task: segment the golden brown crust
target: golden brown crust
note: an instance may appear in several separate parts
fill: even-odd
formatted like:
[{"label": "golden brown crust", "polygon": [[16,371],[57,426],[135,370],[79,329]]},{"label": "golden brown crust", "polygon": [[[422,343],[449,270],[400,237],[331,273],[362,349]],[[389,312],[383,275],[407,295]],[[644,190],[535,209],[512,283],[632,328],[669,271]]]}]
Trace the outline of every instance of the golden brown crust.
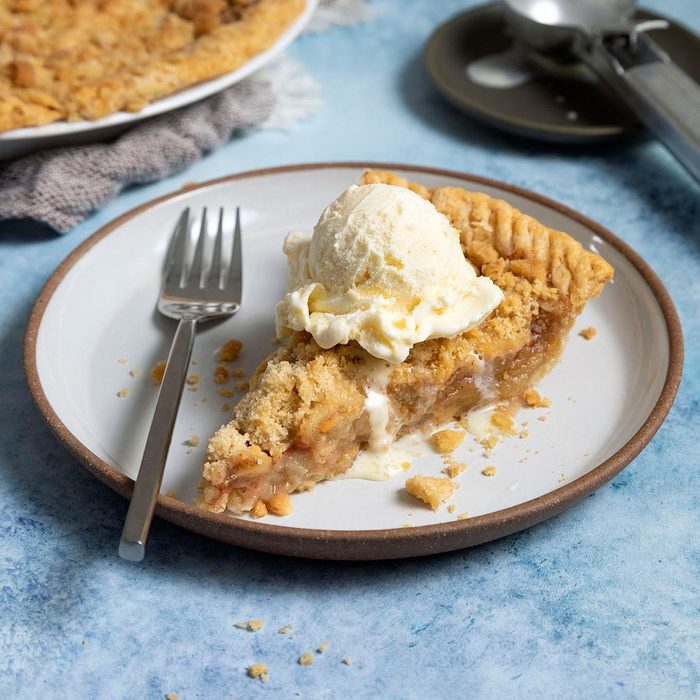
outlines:
[{"label": "golden brown crust", "polygon": [[0,131],[64,120],[97,119],[119,110],[138,111],[150,102],[195,84],[233,71],[256,54],[270,47],[304,9],[305,0],[82,0],[76,3],[72,0],[0,0],[0,111]]},{"label": "golden brown crust", "polygon": [[[504,301],[482,324],[456,337],[435,339],[414,345],[406,361],[393,368],[387,390],[391,407],[391,428],[396,436],[441,423],[474,406],[492,400],[518,398],[557,362],[571,325],[587,300],[598,293],[612,276],[612,269],[601,257],[589,252],[567,234],[549,229],[502,201],[455,188],[428,189],[387,172],[369,171],[361,178],[363,183],[381,182],[408,187],[432,201],[460,232],[464,253],[480,274],[488,275],[504,292]],[[249,391],[234,410],[233,422],[221,428],[210,442],[203,474],[203,506],[213,510],[247,511],[259,500],[267,501],[272,495],[305,489],[348,468],[369,436],[369,423],[364,407],[368,368],[374,360],[355,343],[322,350],[307,333],[298,333],[262,363],[252,379]]]}]

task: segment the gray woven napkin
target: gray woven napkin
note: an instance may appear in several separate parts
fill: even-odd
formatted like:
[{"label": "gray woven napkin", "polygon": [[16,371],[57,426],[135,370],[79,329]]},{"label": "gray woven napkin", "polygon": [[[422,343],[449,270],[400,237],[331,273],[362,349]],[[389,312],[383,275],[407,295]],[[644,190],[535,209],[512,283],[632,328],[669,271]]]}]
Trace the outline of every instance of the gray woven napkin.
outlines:
[{"label": "gray woven napkin", "polygon": [[[30,219],[64,234],[91,213],[105,204],[127,186],[155,181],[180,171],[208,152],[227,142],[235,132],[256,127],[288,128],[317,109],[320,104],[319,87],[295,61],[284,60],[199,103],[141,122],[111,143],[69,147],[47,150],[0,164],[0,220]],[[369,19],[373,11],[363,0],[322,0],[310,26],[310,30],[321,31],[340,24],[350,24]]]}]

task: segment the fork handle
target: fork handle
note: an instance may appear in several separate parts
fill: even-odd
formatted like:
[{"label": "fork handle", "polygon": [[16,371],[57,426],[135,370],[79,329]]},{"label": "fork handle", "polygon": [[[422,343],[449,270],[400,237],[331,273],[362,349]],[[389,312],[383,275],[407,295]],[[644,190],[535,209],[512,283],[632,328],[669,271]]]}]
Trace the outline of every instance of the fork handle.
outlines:
[{"label": "fork handle", "polygon": [[183,318],[179,322],[170,350],[164,375],[155,410],[124,525],[119,546],[119,555],[125,560],[141,562],[145,553],[145,546],[162,480],[165,465],[193,348],[197,322],[197,318]]}]

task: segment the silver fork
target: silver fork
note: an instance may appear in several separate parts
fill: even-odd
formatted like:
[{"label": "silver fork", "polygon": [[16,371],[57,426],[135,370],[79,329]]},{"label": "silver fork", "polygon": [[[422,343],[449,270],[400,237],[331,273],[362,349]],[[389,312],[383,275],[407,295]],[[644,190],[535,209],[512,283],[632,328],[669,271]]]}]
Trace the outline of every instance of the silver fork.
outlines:
[{"label": "silver fork", "polygon": [[168,250],[157,307],[162,314],[179,321],[170,350],[156,406],[119,544],[119,554],[124,559],[137,562],[142,560],[169,449],[175,422],[191,357],[197,325],[201,321],[233,315],[239,310],[242,299],[242,258],[240,212],[237,207],[230,263],[226,271],[223,250],[223,209],[219,210],[218,226],[210,261],[206,261],[207,216],[205,207],[193,259],[188,265],[188,249],[190,216],[188,207],[181,215]]}]

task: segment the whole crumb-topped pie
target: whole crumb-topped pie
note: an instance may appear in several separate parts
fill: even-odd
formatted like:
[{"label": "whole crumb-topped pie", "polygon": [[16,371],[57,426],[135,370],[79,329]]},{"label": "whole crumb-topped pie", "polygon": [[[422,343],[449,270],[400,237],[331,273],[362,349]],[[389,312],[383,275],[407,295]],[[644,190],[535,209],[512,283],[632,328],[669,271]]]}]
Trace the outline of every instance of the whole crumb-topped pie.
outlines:
[{"label": "whole crumb-topped pie", "polygon": [[0,0],[0,131],[64,120],[97,119],[120,110],[138,112],[148,103],[200,82],[231,72],[274,43],[305,7],[305,0],[79,0]]},{"label": "whole crumb-topped pie", "polygon": [[[266,358],[256,370],[247,393],[235,408],[231,422],[219,429],[209,442],[201,486],[201,506],[213,511],[246,512],[280,494],[306,490],[349,469],[361,450],[387,444],[408,433],[429,430],[478,406],[501,401],[518,401],[558,361],[572,324],[588,300],[598,295],[613,275],[612,266],[565,233],[550,229],[503,201],[455,187],[429,189],[390,172],[367,171],[360,184],[409,189],[445,216],[468,265],[470,293],[456,297],[471,317],[462,330],[436,337],[419,312],[422,301],[419,297],[397,315],[381,317],[385,326],[341,325],[341,341],[334,344],[324,335],[342,313],[349,319],[365,318],[370,306],[360,278],[349,297],[355,306],[346,314],[347,290],[333,292],[331,283],[299,285],[326,262],[316,259],[313,242],[307,256],[295,261],[301,268],[289,272],[296,286],[278,306],[278,322],[289,335],[286,343]],[[434,317],[448,313],[440,304],[450,293],[435,292],[431,308]],[[414,340],[404,359],[406,318],[413,324]],[[329,208],[319,223],[337,226],[338,209]],[[375,190],[351,187],[350,197],[369,199]],[[407,264],[385,253],[383,264],[400,270]],[[294,330],[301,314],[320,342],[308,330]],[[410,204],[396,197],[398,217]],[[400,348],[392,362],[388,348]],[[371,283],[373,273],[368,264],[365,276]],[[358,247],[362,241],[358,234],[350,243]],[[288,255],[298,241],[284,247]],[[399,339],[392,345],[393,325]]]}]

